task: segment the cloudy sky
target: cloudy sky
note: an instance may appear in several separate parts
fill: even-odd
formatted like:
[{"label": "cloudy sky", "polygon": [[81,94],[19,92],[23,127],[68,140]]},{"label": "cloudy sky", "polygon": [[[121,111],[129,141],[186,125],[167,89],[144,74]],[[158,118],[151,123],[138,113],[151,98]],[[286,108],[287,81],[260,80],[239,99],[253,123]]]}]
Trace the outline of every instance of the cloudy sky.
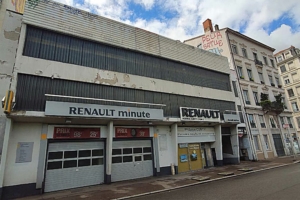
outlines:
[{"label": "cloudy sky", "polygon": [[212,21],[213,25],[218,24],[220,28],[228,27],[244,34],[270,46],[276,48],[276,52],[289,47],[292,45],[300,48],[300,0],[55,0],[57,1],[66,4],[119,21],[177,40],[185,40],[195,36],[203,34],[202,22],[209,17]]}]

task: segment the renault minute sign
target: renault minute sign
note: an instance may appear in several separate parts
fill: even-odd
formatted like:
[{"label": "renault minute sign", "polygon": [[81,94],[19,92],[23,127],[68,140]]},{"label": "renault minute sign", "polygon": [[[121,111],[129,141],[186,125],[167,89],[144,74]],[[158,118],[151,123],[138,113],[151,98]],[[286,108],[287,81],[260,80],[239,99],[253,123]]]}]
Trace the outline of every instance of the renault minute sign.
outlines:
[{"label": "renault minute sign", "polygon": [[215,122],[220,122],[220,111],[218,110],[204,109],[198,108],[194,108],[180,107],[180,116],[182,121],[196,121]]}]

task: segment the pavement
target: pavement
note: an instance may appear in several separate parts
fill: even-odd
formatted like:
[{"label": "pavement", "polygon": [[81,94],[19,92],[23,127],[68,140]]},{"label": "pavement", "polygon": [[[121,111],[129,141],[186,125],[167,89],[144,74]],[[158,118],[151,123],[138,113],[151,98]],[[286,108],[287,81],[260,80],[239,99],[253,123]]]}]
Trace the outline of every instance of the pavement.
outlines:
[{"label": "pavement", "polygon": [[65,200],[70,199],[75,200],[79,199],[100,200],[105,200],[114,199],[119,200],[124,199],[128,199],[145,195],[168,191],[185,187],[216,181],[257,172],[295,164],[300,162],[299,156],[295,159],[289,155],[285,157],[275,158],[266,160],[256,161],[243,161],[239,164],[233,165],[227,165],[220,167],[213,167],[196,171],[178,174],[173,176],[171,175],[167,176],[151,177],[135,180],[125,181],[109,184],[98,185],[54,192],[22,198],[22,200],[57,200],[55,199]]}]

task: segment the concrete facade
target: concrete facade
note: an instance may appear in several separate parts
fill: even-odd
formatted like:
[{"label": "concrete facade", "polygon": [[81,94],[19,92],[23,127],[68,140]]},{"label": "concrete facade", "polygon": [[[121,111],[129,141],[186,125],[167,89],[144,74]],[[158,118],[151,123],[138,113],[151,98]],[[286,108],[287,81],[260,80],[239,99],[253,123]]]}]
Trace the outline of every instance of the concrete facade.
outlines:
[{"label": "concrete facade", "polygon": [[[236,105],[242,107],[241,111],[247,116],[245,123],[248,134],[246,136],[251,141],[240,141],[240,147],[247,145],[252,146],[252,149],[256,149],[254,157],[259,160],[271,158],[275,156],[289,155],[292,154],[292,150],[286,141],[289,137],[288,132],[295,132],[295,125],[288,128],[283,128],[281,120],[287,121],[292,116],[290,106],[288,105],[284,90],[277,69],[276,61],[273,55],[274,49],[270,47],[244,35],[229,28],[219,29],[219,25],[215,25],[215,31],[212,26],[207,27],[204,21],[205,36],[203,35],[183,41],[187,44],[213,52],[219,55],[226,56],[232,73],[231,80],[237,84],[237,88],[238,98],[236,98]],[[283,102],[285,106],[284,110],[280,115],[264,111],[260,105],[261,97],[261,93],[267,94],[271,102],[275,100],[275,96],[281,94],[283,97]],[[251,148],[248,148],[248,153],[251,153]],[[277,147],[275,149],[275,142]],[[273,137],[275,134],[275,140]]]}]

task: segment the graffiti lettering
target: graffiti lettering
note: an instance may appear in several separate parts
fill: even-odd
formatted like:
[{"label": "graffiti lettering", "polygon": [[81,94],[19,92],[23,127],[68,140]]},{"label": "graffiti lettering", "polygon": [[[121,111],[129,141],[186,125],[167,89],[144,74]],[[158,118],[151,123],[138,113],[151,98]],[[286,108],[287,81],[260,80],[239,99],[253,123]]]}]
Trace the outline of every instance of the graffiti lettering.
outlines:
[{"label": "graffiti lettering", "polygon": [[209,34],[202,37],[202,48],[206,50],[206,49],[210,49],[214,47],[219,47],[223,46],[222,35],[219,31],[218,32],[212,33]]}]

